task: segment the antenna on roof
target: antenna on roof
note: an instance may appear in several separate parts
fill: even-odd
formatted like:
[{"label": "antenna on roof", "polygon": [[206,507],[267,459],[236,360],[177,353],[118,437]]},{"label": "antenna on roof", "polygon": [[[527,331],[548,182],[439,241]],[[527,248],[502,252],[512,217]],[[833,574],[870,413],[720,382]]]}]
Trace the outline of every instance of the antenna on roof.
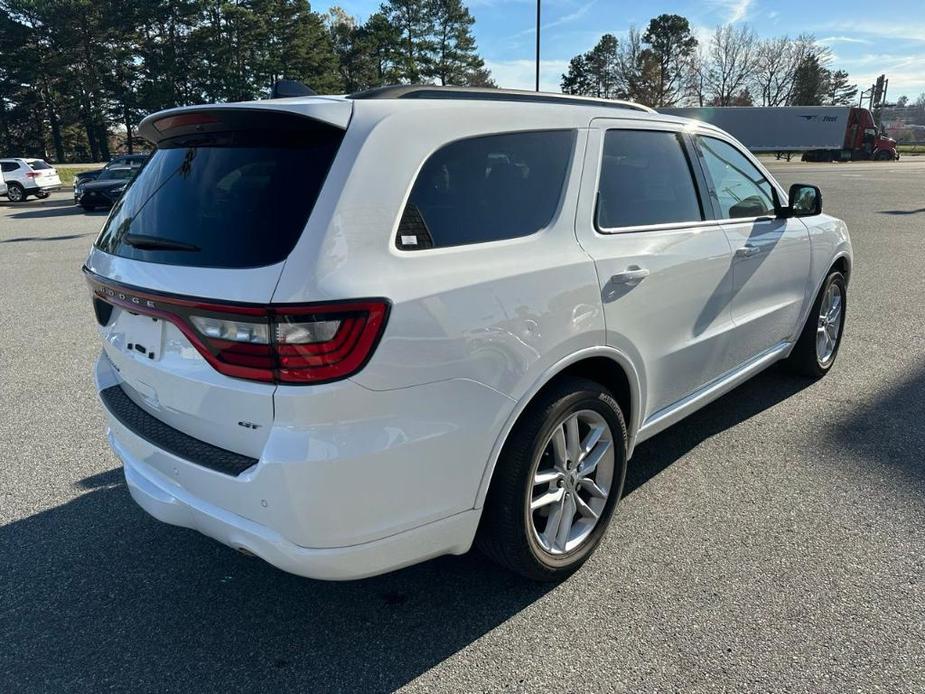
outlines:
[{"label": "antenna on roof", "polygon": [[274,99],[314,95],[317,93],[306,85],[296,80],[283,79],[276,81],[271,90],[270,95],[270,99]]}]

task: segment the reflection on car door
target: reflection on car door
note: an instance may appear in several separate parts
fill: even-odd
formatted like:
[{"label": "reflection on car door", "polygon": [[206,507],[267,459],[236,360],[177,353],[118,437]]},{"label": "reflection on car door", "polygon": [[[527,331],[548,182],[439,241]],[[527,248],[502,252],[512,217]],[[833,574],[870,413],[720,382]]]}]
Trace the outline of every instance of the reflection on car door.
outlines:
[{"label": "reflection on car door", "polygon": [[810,243],[806,226],[797,218],[776,218],[775,193],[773,186],[747,156],[730,143],[714,137],[700,135],[696,137],[711,187],[711,196],[733,251],[733,277],[732,316],[735,326],[730,346],[732,362],[740,364],[781,343],[794,337],[806,294],[810,265]]},{"label": "reflection on car door", "polygon": [[732,291],[731,250],[721,226],[709,220],[711,212],[707,199],[701,201],[696,182],[702,182],[702,174],[685,136],[671,124],[634,125],[597,118],[592,123],[582,181],[581,202],[576,220],[578,240],[595,261],[602,292],[607,342],[640,364],[644,403],[641,414],[645,419],[684,398],[731,368],[727,343],[732,325],[729,303]]}]

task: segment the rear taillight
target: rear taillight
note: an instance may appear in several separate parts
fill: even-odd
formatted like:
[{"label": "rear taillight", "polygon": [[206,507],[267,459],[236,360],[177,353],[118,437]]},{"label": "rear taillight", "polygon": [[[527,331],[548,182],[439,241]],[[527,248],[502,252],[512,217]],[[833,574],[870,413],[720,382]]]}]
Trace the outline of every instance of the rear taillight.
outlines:
[{"label": "rear taillight", "polygon": [[229,305],[142,292],[101,281],[88,272],[87,276],[96,300],[119,306],[132,312],[155,316],[173,322],[217,371],[233,377],[277,383],[313,384],[346,378],[360,370],[369,359],[383,331],[389,308],[388,300],[374,299],[306,305]]},{"label": "rear taillight", "polygon": [[30,171],[25,173],[25,177],[28,178],[35,178],[41,175],[37,172],[33,171]]}]

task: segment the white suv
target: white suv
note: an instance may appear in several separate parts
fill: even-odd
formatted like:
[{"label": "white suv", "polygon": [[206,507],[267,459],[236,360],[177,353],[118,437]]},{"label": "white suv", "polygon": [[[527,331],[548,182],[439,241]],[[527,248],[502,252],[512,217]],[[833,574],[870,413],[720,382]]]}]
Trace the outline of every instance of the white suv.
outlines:
[{"label": "white suv", "polygon": [[26,200],[29,195],[34,195],[40,199],[48,198],[51,192],[61,187],[61,182],[56,169],[41,159],[24,158],[0,159],[0,171],[7,186],[6,194],[11,202],[21,202]]},{"label": "white suv", "polygon": [[158,149],[115,206],[84,266],[104,347],[94,374],[130,492],[143,509],[166,523],[189,527],[292,573],[323,579],[359,579],[447,553],[464,554],[475,540],[495,560],[530,578],[556,580],[577,569],[599,543],[619,498],[632,448],[780,359],[813,378],[826,374],[835,360],[844,324],[851,251],[845,223],[822,213],[819,189],[795,184],[788,195],[738,142],[713,126],[662,115],[632,104],[504,91],[401,86],[341,97],[309,97],[169,110],[146,118],[139,129]]}]

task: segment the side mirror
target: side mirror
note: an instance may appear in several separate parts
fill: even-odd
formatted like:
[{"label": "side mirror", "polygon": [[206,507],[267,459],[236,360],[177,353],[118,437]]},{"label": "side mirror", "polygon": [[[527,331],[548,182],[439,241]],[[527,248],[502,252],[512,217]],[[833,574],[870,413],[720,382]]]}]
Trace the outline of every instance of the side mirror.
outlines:
[{"label": "side mirror", "polygon": [[818,215],[822,213],[822,195],[820,189],[814,185],[796,183],[792,185],[789,190],[788,208],[784,212],[784,216],[791,217],[802,217]]}]

